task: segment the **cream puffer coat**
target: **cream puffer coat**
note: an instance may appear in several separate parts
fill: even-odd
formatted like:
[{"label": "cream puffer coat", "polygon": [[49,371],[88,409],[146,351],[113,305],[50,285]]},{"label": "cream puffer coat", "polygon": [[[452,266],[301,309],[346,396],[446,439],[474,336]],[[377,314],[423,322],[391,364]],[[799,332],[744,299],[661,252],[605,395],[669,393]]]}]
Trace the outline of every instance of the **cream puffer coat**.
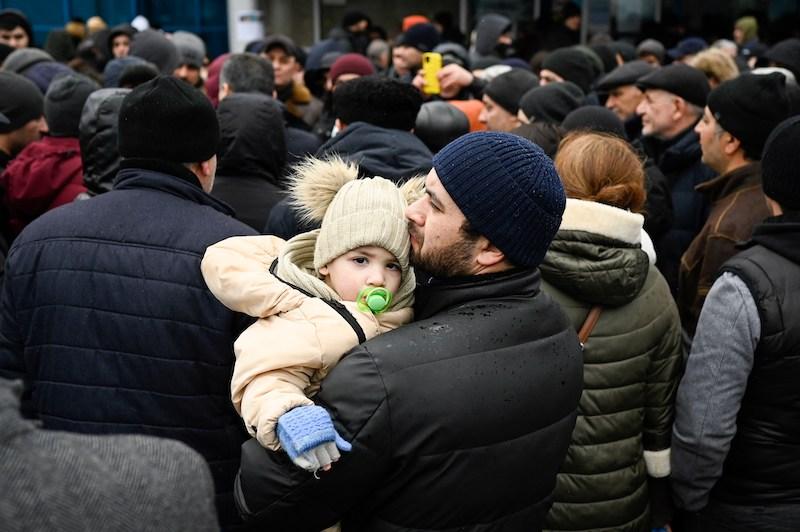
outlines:
[{"label": "cream puffer coat", "polygon": [[[357,334],[344,318],[322,299],[306,295],[269,272],[270,267],[277,257],[288,266],[295,268],[294,275],[314,277],[307,271],[292,265],[293,259],[313,256],[315,232],[297,236],[288,242],[273,236],[236,237],[227,239],[208,248],[201,265],[203,275],[211,292],[230,309],[261,318],[243,332],[234,345],[236,359],[231,386],[232,402],[244,420],[248,430],[264,447],[275,450],[280,448],[275,432],[277,419],[292,408],[314,404],[310,398],[319,390],[320,383],[345,353],[358,344]],[[377,315],[359,311],[355,302],[340,301],[356,319],[367,339],[411,321],[413,313],[409,305]],[[315,278],[311,282],[322,282]]]}]

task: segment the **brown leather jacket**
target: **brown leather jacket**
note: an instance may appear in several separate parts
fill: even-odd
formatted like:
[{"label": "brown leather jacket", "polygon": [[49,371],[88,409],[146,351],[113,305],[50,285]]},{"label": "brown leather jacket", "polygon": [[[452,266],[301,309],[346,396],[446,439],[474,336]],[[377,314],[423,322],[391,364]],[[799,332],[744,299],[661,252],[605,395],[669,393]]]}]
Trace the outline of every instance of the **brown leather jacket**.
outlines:
[{"label": "brown leather jacket", "polygon": [[760,162],[753,162],[696,186],[696,190],[708,194],[712,203],[708,219],[681,259],[678,296],[677,301],[683,327],[693,335],[705,298],[717,276],[717,272],[723,263],[737,253],[736,243],[750,239],[753,227],[771,215],[762,188]]}]

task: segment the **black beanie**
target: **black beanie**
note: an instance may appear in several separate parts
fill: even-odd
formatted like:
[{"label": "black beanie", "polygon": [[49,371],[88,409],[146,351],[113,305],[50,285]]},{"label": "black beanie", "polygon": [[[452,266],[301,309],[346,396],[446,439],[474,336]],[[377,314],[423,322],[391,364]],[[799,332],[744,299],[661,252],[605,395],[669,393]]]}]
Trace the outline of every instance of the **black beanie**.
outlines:
[{"label": "black beanie", "polygon": [[50,85],[44,99],[44,114],[47,122],[50,135],[54,137],[72,137],[77,138],[79,134],[79,123],[83,107],[89,95],[100,87],[88,77],[75,73],[71,73],[56,78]]},{"label": "black beanie", "polygon": [[617,115],[609,109],[594,105],[579,108],[569,113],[562,123],[562,129],[566,131],[585,130],[604,133],[609,133],[624,139],[626,138],[624,125]]},{"label": "black beanie", "polygon": [[126,96],[121,106],[119,120],[119,151],[123,158],[148,158],[180,163],[203,162],[214,156],[219,140],[219,128],[216,114],[209,100],[204,94],[182,80],[169,76],[160,76],[137,87]]},{"label": "black beanie", "polygon": [[543,121],[559,125],[570,112],[580,107],[584,98],[584,94],[578,86],[571,82],[565,81],[550,84],[533,88],[524,94],[519,105],[526,117],[531,121]]},{"label": "black beanie", "polygon": [[539,78],[533,73],[523,69],[514,68],[511,70],[498,76],[488,83],[488,84],[483,92],[501,107],[510,113],[516,115],[519,108],[520,100],[524,94],[533,88],[539,86]]},{"label": "black beanie", "polygon": [[560,48],[547,55],[542,64],[542,69],[546,69],[552,71],[565,80],[571,81],[577,85],[586,93],[590,92],[591,86],[595,79],[595,67],[591,59],[586,52],[573,48]]},{"label": "black beanie", "polygon": [[790,38],[779,42],[772,47],[768,49],[764,56],[768,60],[788,69],[794,74],[796,79],[800,82],[800,39],[796,38]]},{"label": "black beanie", "polygon": [[668,66],[656,69],[655,71],[640,78],[636,84],[641,90],[658,89],[674,94],[699,107],[705,107],[710,88],[705,74],[699,70],[681,63],[673,63]]},{"label": "black beanie", "polygon": [[35,84],[23,76],[10,72],[0,71],[0,92],[3,96],[0,100],[0,112],[7,118],[8,123],[0,125],[0,134],[8,133],[20,128],[30,121],[39,118],[43,115],[43,96]]},{"label": "black beanie", "polygon": [[708,98],[708,108],[722,128],[739,140],[747,158],[751,160],[760,160],[766,138],[779,123],[789,116],[790,105],[785,86],[785,77],[778,72],[765,75],[744,74],[721,84],[711,92]]},{"label": "black beanie", "polygon": [[383,128],[409,131],[413,129],[422,103],[421,95],[412,85],[378,75],[370,75],[350,80],[339,85],[333,93],[333,107],[335,116],[347,126],[356,122],[364,122]]},{"label": "black beanie", "polygon": [[441,37],[438,31],[434,25],[429,23],[421,23],[411,26],[399,39],[397,45],[413,47],[422,52],[430,52],[439,44]]},{"label": "black beanie", "polygon": [[800,179],[798,179],[798,168],[800,168],[800,123],[800,116],[794,116],[780,123],[770,135],[765,143],[761,165],[763,189],[765,194],[770,198],[778,202],[785,210],[800,211]]}]

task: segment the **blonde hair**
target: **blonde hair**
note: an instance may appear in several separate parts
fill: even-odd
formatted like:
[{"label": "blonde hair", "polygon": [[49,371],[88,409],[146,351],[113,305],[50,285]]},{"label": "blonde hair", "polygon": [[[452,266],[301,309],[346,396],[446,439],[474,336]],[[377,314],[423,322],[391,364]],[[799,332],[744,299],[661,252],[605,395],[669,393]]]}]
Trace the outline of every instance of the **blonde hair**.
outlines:
[{"label": "blonde hair", "polygon": [[626,141],[616,136],[604,133],[577,131],[567,135],[560,144],[554,163],[565,189],[568,198],[578,199],[597,202],[638,213],[643,211],[646,197],[643,164],[640,158]]},{"label": "blonde hair", "polygon": [[699,70],[705,74],[710,81],[718,85],[725,81],[735,78],[740,74],[733,58],[722,50],[718,49],[708,49],[699,53],[689,61],[689,65]]}]

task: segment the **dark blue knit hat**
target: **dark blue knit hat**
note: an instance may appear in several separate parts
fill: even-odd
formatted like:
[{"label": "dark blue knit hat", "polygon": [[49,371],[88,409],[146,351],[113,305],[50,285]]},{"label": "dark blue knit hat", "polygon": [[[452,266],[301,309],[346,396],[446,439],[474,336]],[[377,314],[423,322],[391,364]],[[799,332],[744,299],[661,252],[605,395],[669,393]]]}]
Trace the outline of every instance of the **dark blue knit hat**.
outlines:
[{"label": "dark blue knit hat", "polygon": [[563,187],[551,159],[537,146],[526,139],[509,133],[493,132],[475,132],[461,137],[444,147],[433,159],[433,165],[442,184],[464,214],[472,228],[486,237],[518,267],[535,267],[539,265],[560,225],[566,199]]}]

